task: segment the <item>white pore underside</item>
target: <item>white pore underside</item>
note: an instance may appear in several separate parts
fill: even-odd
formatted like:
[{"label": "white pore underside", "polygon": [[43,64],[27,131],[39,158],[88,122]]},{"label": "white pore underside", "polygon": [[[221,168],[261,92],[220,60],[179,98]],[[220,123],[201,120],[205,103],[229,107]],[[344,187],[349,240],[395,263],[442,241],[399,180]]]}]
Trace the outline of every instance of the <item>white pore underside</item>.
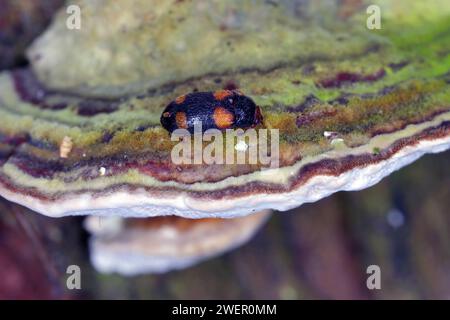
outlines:
[{"label": "white pore underside", "polygon": [[247,242],[268,219],[271,213],[267,211],[235,220],[223,220],[222,227],[206,222],[189,230],[178,230],[172,226],[161,227],[157,229],[141,230],[137,232],[120,226],[107,226],[108,220],[113,218],[114,223],[119,222],[121,218],[115,217],[103,218],[99,229],[99,217],[90,216],[85,221],[86,227],[91,234],[90,245],[90,255],[91,261],[96,270],[103,273],[118,273],[125,276],[150,273],[162,273],[186,268],[209,258],[216,256],[233,249]]},{"label": "white pore underside", "polygon": [[140,274],[159,273],[165,273],[169,271],[184,269],[197,264],[203,261],[221,254],[227,251],[234,249],[247,242],[253,234],[252,232],[231,245],[220,250],[203,255],[191,256],[159,255],[152,255],[144,254],[140,252],[111,250],[105,246],[97,246],[95,237],[90,239],[90,259],[92,264],[97,271],[103,273],[117,273],[126,276],[132,276]]}]

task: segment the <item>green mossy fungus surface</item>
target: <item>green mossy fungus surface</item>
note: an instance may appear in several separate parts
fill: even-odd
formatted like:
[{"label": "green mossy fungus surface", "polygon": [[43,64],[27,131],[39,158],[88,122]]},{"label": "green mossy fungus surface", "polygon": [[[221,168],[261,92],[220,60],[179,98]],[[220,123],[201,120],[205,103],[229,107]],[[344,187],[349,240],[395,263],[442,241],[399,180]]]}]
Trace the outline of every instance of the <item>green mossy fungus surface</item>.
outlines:
[{"label": "green mossy fungus surface", "polygon": [[[280,129],[281,165],[287,165],[305,157],[318,155],[336,147],[324,135],[324,131],[335,131],[348,147],[364,145],[375,135],[382,133],[394,134],[409,124],[424,122],[441,113],[447,121],[450,107],[450,8],[445,1],[260,1],[153,1],[151,6],[145,1],[78,1],[83,13],[81,30],[68,30],[65,25],[66,13],[61,11],[49,29],[27,52],[34,71],[41,83],[56,93],[47,98],[46,103],[65,102],[67,106],[61,109],[47,109],[19,99],[8,73],[0,77],[0,115],[3,119],[0,129],[2,136],[13,136],[25,133],[47,148],[30,147],[29,151],[42,158],[57,159],[59,145],[64,136],[70,136],[75,147],[65,165],[71,166],[82,158],[102,158],[122,154],[150,154],[153,160],[168,161],[173,143],[159,123],[160,113],[168,103],[179,95],[194,91],[209,91],[236,86],[263,108],[264,127]],[[101,112],[88,116],[80,114],[79,105],[88,99],[102,99],[118,105],[113,112]],[[369,30],[366,25],[368,4],[377,4],[381,10],[381,30]]]}]

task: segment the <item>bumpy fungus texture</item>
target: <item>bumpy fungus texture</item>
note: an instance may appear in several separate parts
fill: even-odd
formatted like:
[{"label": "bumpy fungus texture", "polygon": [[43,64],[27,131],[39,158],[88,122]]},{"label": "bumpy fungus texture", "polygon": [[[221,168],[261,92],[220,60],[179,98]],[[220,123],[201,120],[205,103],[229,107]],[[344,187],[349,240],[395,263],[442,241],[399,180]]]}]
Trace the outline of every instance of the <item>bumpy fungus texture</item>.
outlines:
[{"label": "bumpy fungus texture", "polygon": [[270,213],[266,210],[249,216],[231,219],[187,219],[173,216],[135,219],[131,218],[125,219],[118,217],[88,217],[85,224],[87,229],[93,235],[90,240],[90,249],[91,260],[94,266],[98,271],[106,273],[116,272],[127,276],[145,273],[161,273],[176,269],[182,269],[237,247],[250,239],[269,217]]},{"label": "bumpy fungus texture", "polygon": [[[413,161],[425,153],[443,151],[450,146],[450,10],[447,1],[369,1],[380,5],[383,15],[381,30],[367,30],[367,1],[151,1],[111,1],[80,1],[83,11],[83,28],[75,33],[65,27],[65,15],[62,11],[52,25],[28,50],[32,68],[2,73],[0,80],[0,195],[47,215],[90,214],[141,216],[172,214],[189,217],[234,217],[267,208],[284,210],[313,201],[340,190],[356,190],[372,185],[393,171]],[[261,106],[266,128],[280,129],[280,168],[265,168],[261,165],[174,165],[169,155],[174,143],[159,123],[161,112],[170,100],[192,91],[212,91],[223,89],[239,88]],[[60,145],[67,136],[72,144],[66,158],[60,158]]]}]

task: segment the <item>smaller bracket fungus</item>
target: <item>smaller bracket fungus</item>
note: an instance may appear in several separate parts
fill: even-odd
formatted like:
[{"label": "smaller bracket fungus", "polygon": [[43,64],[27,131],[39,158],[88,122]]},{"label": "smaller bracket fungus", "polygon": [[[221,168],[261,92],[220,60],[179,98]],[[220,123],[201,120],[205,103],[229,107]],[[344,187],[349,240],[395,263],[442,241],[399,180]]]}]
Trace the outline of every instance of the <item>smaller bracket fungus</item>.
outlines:
[{"label": "smaller bracket fungus", "polygon": [[85,222],[86,229],[91,233],[90,246],[90,252],[92,264],[99,272],[110,273],[115,272],[126,276],[130,276],[144,273],[163,273],[171,270],[185,268],[237,247],[248,241],[271,215],[267,210],[246,217],[230,219],[219,219],[215,218],[203,219],[187,219],[171,216],[141,219],[113,217],[101,217],[89,216]]}]

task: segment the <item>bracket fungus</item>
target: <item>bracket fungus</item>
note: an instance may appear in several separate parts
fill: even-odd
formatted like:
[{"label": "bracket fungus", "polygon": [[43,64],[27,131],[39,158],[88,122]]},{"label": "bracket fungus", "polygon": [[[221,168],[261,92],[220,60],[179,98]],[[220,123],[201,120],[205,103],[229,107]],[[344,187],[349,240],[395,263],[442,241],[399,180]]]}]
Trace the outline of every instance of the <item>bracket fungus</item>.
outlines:
[{"label": "bracket fungus", "polygon": [[[427,153],[442,152],[450,147],[450,7],[443,1],[259,1],[173,1],[159,0],[74,1],[83,8],[83,28],[75,31],[65,28],[66,14],[61,10],[47,31],[27,50],[31,67],[0,73],[0,195],[48,216],[87,215],[146,217],[173,215],[188,218],[233,218],[268,209],[285,210],[318,200],[340,190],[358,190],[369,186]],[[175,98],[196,91],[213,91],[239,89],[256,102],[264,116],[264,129],[279,129],[279,167],[273,168],[259,162],[255,164],[173,164],[171,151],[175,144],[159,122],[164,107]],[[384,24],[379,31],[366,28],[368,2],[381,6]]]},{"label": "bracket fungus", "polygon": [[213,218],[201,219],[186,219],[173,216],[142,219],[132,218],[124,219],[120,217],[100,217],[92,216],[88,217],[85,224],[87,229],[92,235],[90,242],[90,250],[91,260],[96,269],[105,273],[117,272],[123,275],[133,275],[145,273],[162,273],[170,270],[186,268],[201,261],[237,247],[249,240],[270,215],[269,212],[262,212],[248,216],[232,219],[217,219]]}]

